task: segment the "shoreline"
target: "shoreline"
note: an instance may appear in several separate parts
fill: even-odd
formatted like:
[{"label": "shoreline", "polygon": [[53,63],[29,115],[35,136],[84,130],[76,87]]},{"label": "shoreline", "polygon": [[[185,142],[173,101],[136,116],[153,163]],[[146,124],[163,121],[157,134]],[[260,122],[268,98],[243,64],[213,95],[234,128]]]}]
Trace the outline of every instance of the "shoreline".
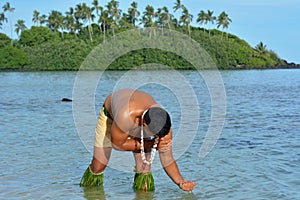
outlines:
[{"label": "shoreline", "polygon": [[263,69],[300,69],[300,64],[290,63],[288,63],[284,65],[271,66],[255,67],[251,67],[243,65],[237,66],[234,68],[233,69],[233,70],[237,69],[235,70],[247,70],[256,69],[254,70]]},{"label": "shoreline", "polygon": [[[273,66],[255,67],[251,67],[242,65],[231,68],[223,69],[218,68],[218,70],[222,71],[229,70],[269,70],[274,69],[272,70],[281,69],[300,69],[300,64],[290,63],[286,65]],[[69,72],[74,72],[79,71],[79,69],[75,70],[54,70],[44,69],[46,70],[40,69],[32,69],[16,68],[14,69],[0,69],[0,72]],[[108,69],[104,71],[126,71],[131,69],[121,69],[123,70],[118,69],[114,70],[112,69]],[[183,71],[187,71],[191,70],[192,71],[197,69],[189,69],[191,68],[183,69],[181,68],[176,70]],[[86,70],[89,71],[98,71],[96,70]],[[208,69],[202,69],[205,70],[210,70]],[[142,69],[140,70],[144,70],[146,69]],[[156,70],[158,69],[153,69]]]}]

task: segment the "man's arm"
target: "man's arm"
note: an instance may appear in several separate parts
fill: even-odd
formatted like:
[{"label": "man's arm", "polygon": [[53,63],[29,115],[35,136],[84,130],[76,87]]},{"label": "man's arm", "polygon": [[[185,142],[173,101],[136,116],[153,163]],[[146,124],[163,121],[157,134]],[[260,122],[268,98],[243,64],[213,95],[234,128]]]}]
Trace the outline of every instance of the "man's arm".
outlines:
[{"label": "man's arm", "polygon": [[[134,139],[128,139],[128,137],[129,135],[121,130],[115,122],[112,124],[111,131],[111,139],[113,148],[117,150],[124,151],[131,151],[135,152],[140,150],[141,147],[140,140]],[[152,141],[144,141],[145,150],[153,148],[154,140],[150,140]]]},{"label": "man's arm", "polygon": [[167,174],[172,180],[173,182],[179,186],[182,190],[189,191],[193,190],[193,189],[196,184],[196,183],[192,181],[184,180],[182,176],[181,175],[176,162],[173,157],[172,152],[172,129],[171,129],[168,135],[160,139],[159,146],[158,145],[159,150],[159,154],[162,166]]}]

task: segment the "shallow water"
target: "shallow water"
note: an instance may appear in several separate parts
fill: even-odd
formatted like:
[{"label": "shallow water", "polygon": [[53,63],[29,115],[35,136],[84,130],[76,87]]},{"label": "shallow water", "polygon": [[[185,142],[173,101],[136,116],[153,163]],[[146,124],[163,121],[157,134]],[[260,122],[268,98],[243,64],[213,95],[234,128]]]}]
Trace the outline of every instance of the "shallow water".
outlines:
[{"label": "shallow water", "polygon": [[[0,198],[7,199],[300,199],[300,134],[300,70],[250,70],[248,71],[221,71],[225,87],[227,99],[227,111],[224,128],[220,137],[213,149],[205,158],[200,158],[199,153],[210,119],[211,105],[209,93],[204,82],[195,71],[186,71],[181,73],[189,82],[196,94],[199,105],[190,105],[188,114],[197,107],[201,116],[190,116],[185,134],[190,136],[195,123],[199,121],[199,127],[196,134],[191,142],[176,160],[183,176],[187,179],[194,180],[198,183],[192,194],[179,190],[159,167],[155,168],[153,172],[156,190],[150,193],[132,191],[133,171],[132,155],[128,153],[113,152],[113,158],[105,173],[105,182],[103,188],[86,189],[79,187],[79,181],[91,158],[89,151],[92,147],[81,140],[74,123],[72,107],[72,102],[60,102],[63,97],[72,98],[73,87],[76,76],[76,72],[0,72],[0,116],[1,157],[0,174]],[[139,87],[153,94],[159,103],[163,105],[171,114],[175,136],[180,126],[183,111],[179,109],[183,100],[186,106],[192,99],[189,95],[181,98],[166,86],[158,84],[154,82]],[[97,113],[105,97],[109,93],[124,74],[124,72],[108,72],[103,75],[96,90],[95,114]],[[151,76],[165,77],[167,72],[152,72]],[[138,76],[149,77],[145,72],[138,72]],[[156,155],[155,165],[160,166]],[[90,137],[94,133],[86,133]],[[175,88],[181,88],[179,83]],[[183,141],[173,141],[178,144]],[[125,158],[126,163],[121,160]]]}]

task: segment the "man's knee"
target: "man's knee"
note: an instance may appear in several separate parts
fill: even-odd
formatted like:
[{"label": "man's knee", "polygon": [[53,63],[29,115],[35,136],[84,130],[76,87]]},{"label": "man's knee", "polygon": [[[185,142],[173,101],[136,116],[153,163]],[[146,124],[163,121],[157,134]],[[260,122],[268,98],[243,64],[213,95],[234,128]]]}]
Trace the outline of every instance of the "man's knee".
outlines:
[{"label": "man's knee", "polygon": [[93,173],[100,173],[104,171],[106,167],[106,164],[102,163],[94,157],[91,164],[91,167],[90,167]]}]

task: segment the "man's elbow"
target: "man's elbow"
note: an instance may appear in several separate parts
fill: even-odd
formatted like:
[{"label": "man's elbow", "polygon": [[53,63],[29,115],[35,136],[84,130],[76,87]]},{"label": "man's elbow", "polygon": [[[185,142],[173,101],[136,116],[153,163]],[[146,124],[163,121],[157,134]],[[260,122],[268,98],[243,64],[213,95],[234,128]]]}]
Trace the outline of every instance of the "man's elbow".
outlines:
[{"label": "man's elbow", "polygon": [[122,145],[118,144],[112,143],[112,148],[119,151],[124,151],[124,148],[123,150]]}]

